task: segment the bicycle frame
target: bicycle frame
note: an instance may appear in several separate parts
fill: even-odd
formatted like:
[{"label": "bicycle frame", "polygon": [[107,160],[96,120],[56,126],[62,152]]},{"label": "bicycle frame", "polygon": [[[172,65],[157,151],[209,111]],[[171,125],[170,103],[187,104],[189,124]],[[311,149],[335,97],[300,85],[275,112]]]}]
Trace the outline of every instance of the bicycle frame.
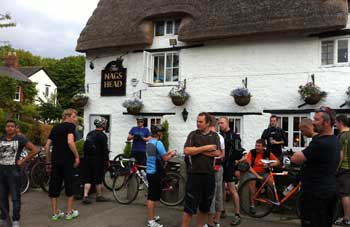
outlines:
[{"label": "bicycle frame", "polygon": [[[270,203],[274,205],[279,206],[283,204],[290,198],[299,191],[301,185],[300,181],[297,186],[296,186],[285,196],[284,196],[282,200],[280,200],[278,194],[275,183],[274,176],[288,176],[288,172],[286,171],[284,171],[280,173],[274,173],[270,171],[269,175],[268,176],[264,181],[263,183],[256,192],[254,196],[253,197],[255,201],[257,201],[265,203]],[[273,201],[262,198],[259,198],[259,196],[265,185],[268,184],[270,179],[272,179],[272,186],[274,194],[275,200],[277,201]]]}]

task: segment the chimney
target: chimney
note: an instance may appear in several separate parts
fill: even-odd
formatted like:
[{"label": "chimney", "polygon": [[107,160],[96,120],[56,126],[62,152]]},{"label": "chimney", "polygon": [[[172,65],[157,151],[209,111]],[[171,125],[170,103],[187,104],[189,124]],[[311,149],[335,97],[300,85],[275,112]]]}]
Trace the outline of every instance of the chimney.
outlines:
[{"label": "chimney", "polygon": [[8,52],[8,54],[5,59],[5,66],[11,68],[18,69],[19,67],[19,60],[17,54],[16,56],[16,52]]}]

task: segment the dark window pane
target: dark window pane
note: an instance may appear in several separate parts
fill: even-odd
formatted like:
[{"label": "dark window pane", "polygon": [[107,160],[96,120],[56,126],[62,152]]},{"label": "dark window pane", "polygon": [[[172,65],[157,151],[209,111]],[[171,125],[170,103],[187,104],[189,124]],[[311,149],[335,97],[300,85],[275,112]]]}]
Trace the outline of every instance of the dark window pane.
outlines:
[{"label": "dark window pane", "polygon": [[301,143],[300,139],[301,135],[300,137],[299,133],[293,133],[293,147],[300,147],[300,141]]},{"label": "dark window pane", "polygon": [[334,41],[323,41],[322,44],[321,52],[322,60],[322,65],[333,64],[334,48]]},{"label": "dark window pane", "polygon": [[158,56],[154,56],[154,73],[153,82],[156,82],[158,80],[159,76],[159,58]]},{"label": "dark window pane", "polygon": [[180,25],[181,20],[180,19],[176,19],[178,20],[175,20],[175,30],[174,34],[177,35],[178,34],[178,30]]},{"label": "dark window pane", "polygon": [[167,21],[166,24],[166,34],[173,34],[173,21]]},{"label": "dark window pane", "polygon": [[166,55],[167,57],[166,62],[167,60],[166,64],[166,67],[172,67],[172,54],[168,54]]},{"label": "dark window pane", "polygon": [[283,117],[282,120],[282,128],[284,131],[288,131],[288,117]]},{"label": "dark window pane", "polygon": [[172,68],[168,68],[166,71],[166,82],[171,82],[172,80]]},{"label": "dark window pane", "polygon": [[164,55],[160,56],[159,57],[159,80],[160,82],[164,82],[164,63],[165,59]]},{"label": "dark window pane", "polygon": [[179,69],[177,68],[173,68],[173,81],[178,81],[179,75]]},{"label": "dark window pane", "polygon": [[178,54],[174,54],[173,57],[173,67],[178,67],[179,65],[179,55]]},{"label": "dark window pane", "polygon": [[294,117],[293,124],[293,131],[299,131],[300,119],[299,117]]},{"label": "dark window pane", "polygon": [[338,62],[340,63],[347,62],[348,60],[348,40],[339,40],[338,43]]},{"label": "dark window pane", "polygon": [[164,36],[164,28],[165,30],[164,25],[165,27],[164,21],[158,21],[157,23],[156,21],[155,28],[155,35],[158,36]]}]

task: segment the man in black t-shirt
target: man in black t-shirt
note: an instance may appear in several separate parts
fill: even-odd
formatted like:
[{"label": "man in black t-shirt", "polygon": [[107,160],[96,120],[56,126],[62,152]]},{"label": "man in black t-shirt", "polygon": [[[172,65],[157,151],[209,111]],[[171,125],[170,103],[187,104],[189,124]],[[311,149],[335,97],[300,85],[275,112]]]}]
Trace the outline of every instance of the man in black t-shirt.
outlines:
[{"label": "man in black t-shirt", "polygon": [[331,227],[333,219],[333,212],[335,208],[337,196],[336,191],[336,179],[335,174],[339,164],[340,158],[340,145],[336,137],[333,133],[332,127],[335,120],[335,113],[329,107],[321,107],[315,114],[313,123],[315,127],[315,131],[319,133],[319,136],[313,138],[308,147],[301,152],[296,152],[292,157],[291,161],[296,164],[303,164],[301,172],[301,192],[300,203],[301,223],[303,227]]},{"label": "man in black t-shirt", "polygon": [[[75,145],[75,125],[77,121],[77,111],[73,109],[66,109],[62,115],[64,121],[52,129],[45,147],[47,160],[48,166],[48,170],[50,173],[49,192],[49,196],[51,199],[51,204],[53,213],[52,218],[53,221],[57,221],[64,216],[68,220],[75,218],[79,215],[78,211],[73,209],[73,203],[74,199],[73,194],[73,178],[74,170],[80,163],[79,155]],[[62,211],[58,209],[57,202],[57,198],[59,197],[63,181],[64,181],[65,191],[66,196],[68,197],[67,204],[66,214]],[[49,151],[52,145],[52,153]]]},{"label": "man in black t-shirt", "polygon": [[209,127],[211,122],[211,116],[207,113],[200,113],[197,117],[197,130],[193,131],[188,135],[184,148],[184,152],[188,157],[188,177],[186,187],[185,203],[182,221],[182,227],[189,227],[191,222],[192,216],[197,213],[197,208],[199,208],[199,212],[197,216],[197,226],[203,226],[205,218],[207,217],[213,197],[215,188],[214,161],[214,157],[221,155],[220,140],[218,134],[210,131]]},{"label": "man in black t-shirt", "polygon": [[283,145],[287,145],[287,141],[283,129],[277,126],[278,122],[277,116],[273,115],[270,118],[270,123],[268,128],[263,131],[261,138],[265,140],[267,145],[266,148],[269,150],[281,161],[283,157],[282,156],[282,147]]},{"label": "man in black t-shirt", "polygon": [[81,169],[82,177],[84,184],[84,191],[83,204],[90,204],[91,200],[87,197],[90,190],[92,184],[94,184],[96,188],[96,202],[106,202],[110,200],[102,196],[102,181],[104,174],[104,170],[106,165],[109,161],[109,157],[108,140],[106,134],[102,131],[104,131],[107,125],[107,120],[103,118],[94,120],[94,124],[96,127],[96,129],[88,133],[84,145],[84,158]]},{"label": "man in black t-shirt", "polygon": [[[9,206],[9,196],[12,200],[13,214],[12,218],[14,227],[19,227],[21,202],[21,178],[20,167],[25,163],[31,159],[38,153],[38,149],[29,141],[22,135],[18,135],[16,131],[16,123],[12,120],[8,120],[5,126],[5,130],[6,134],[0,138],[0,208],[1,212],[0,219],[0,226],[7,226],[6,222],[10,223]],[[20,160],[20,156],[22,152],[24,147],[30,151],[28,155],[24,158]]]}]

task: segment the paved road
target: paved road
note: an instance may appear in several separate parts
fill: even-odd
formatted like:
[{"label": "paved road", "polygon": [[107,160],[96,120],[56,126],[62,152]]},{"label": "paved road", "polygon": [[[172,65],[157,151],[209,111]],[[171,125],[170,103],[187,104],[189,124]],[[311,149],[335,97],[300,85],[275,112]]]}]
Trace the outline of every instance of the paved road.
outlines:
[{"label": "paved road", "polygon": [[[147,209],[145,205],[146,200],[143,193],[140,193],[138,200],[129,205],[120,205],[114,201],[106,203],[94,203],[90,205],[84,205],[78,200],[75,207],[80,211],[80,215],[77,219],[70,221],[62,220],[58,222],[52,222],[50,219],[51,213],[48,196],[40,190],[31,190],[22,196],[22,227],[63,227],[67,226],[82,227],[120,227],[124,226],[131,227],[145,227],[147,218]],[[253,219],[245,216],[243,217],[241,227],[277,227],[298,226],[298,220],[284,215],[273,214],[261,219]],[[159,205],[156,211],[161,217],[161,222],[166,227],[179,227],[181,222],[182,207],[168,207],[161,205]],[[222,221],[222,226],[229,226],[230,220],[233,214],[229,213],[229,217],[228,217]],[[59,205],[63,210],[65,206],[64,200],[60,198]],[[106,193],[106,196],[112,199],[113,197],[111,193]],[[193,222],[191,226],[195,226]]]}]

